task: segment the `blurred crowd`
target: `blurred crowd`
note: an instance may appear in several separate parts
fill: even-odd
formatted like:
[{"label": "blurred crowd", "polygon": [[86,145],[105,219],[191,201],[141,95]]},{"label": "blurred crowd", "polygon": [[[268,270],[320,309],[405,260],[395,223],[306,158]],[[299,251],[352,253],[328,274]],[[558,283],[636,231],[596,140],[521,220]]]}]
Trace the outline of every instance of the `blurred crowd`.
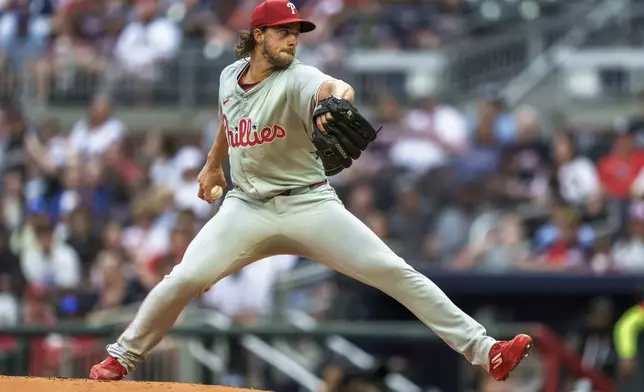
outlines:
[{"label": "blurred crowd", "polygon": [[421,100],[415,108],[403,111],[393,99],[383,98],[378,107],[376,121],[386,127],[376,145],[353,167],[332,180],[347,201],[347,207],[363,220],[404,257],[419,267],[438,264],[449,269],[470,269],[501,272],[514,270],[575,272],[596,274],[641,273],[644,266],[642,245],[644,230],[642,126],[641,117],[618,119],[610,129],[574,129],[561,122],[553,134],[545,136],[541,129],[542,118],[535,108],[522,107],[512,111],[506,109],[503,98],[493,86],[484,88],[477,112],[469,116],[435,97]]},{"label": "blurred crowd", "polygon": [[[238,30],[246,28],[252,10],[260,0],[227,1],[219,0],[115,0],[95,1],[73,0],[1,0],[0,5],[0,77],[4,91],[27,88],[41,103],[46,103],[53,93],[71,90],[78,79],[82,78],[83,84],[108,89],[126,88],[134,84],[141,99],[150,94],[157,82],[178,77],[168,75],[174,60],[184,57],[181,50],[196,49],[209,59],[232,53]],[[486,33],[499,31],[524,19],[566,12],[567,1],[538,0],[532,4],[532,14],[522,16],[520,5],[505,1],[425,0],[394,1],[390,0],[292,0],[302,14],[316,21],[318,29],[301,37],[302,52],[314,46],[317,50],[307,55],[319,65],[332,65],[355,47],[368,47],[380,49],[436,49],[448,43],[463,41],[470,36],[480,37]]]},{"label": "blurred crowd", "polygon": [[[196,202],[196,177],[203,164],[204,152],[197,147],[176,148],[172,141],[154,132],[148,133],[143,141],[126,141],[126,127],[112,111],[109,97],[97,96],[87,117],[79,120],[71,130],[62,130],[55,118],[44,119],[40,125],[30,124],[25,118],[20,107],[10,104],[3,106],[1,120],[2,136],[2,190],[0,208],[2,215],[0,277],[0,291],[15,292],[33,300],[35,314],[30,315],[26,307],[24,317],[35,317],[41,322],[53,322],[57,317],[81,317],[89,310],[115,307],[140,300],[176,263],[203,221],[213,212],[209,204]],[[54,308],[36,306],[45,297]]]}]

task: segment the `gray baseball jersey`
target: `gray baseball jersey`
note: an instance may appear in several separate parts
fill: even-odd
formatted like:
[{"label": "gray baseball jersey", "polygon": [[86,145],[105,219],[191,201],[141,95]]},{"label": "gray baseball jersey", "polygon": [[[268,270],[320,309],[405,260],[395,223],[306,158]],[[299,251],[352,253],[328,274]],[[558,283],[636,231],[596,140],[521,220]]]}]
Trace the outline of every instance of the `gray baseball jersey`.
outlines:
[{"label": "gray baseball jersey", "polygon": [[253,198],[264,199],[274,196],[286,190],[313,184],[324,180],[325,176],[322,164],[315,154],[315,148],[311,142],[312,126],[312,113],[316,95],[323,83],[334,79],[314,67],[308,66],[296,60],[286,69],[274,72],[270,76],[247,91],[243,90],[238,83],[240,76],[249,64],[247,60],[240,60],[225,68],[221,75],[219,94],[221,116],[229,146],[229,155],[233,185]]}]

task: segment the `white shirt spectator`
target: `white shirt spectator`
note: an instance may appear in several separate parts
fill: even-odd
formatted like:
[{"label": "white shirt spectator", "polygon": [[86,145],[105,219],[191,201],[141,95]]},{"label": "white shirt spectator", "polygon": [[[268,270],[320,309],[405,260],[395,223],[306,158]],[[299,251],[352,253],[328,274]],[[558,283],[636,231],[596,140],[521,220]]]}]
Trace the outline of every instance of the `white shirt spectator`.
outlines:
[{"label": "white shirt spectator", "polygon": [[38,248],[33,248],[27,251],[21,258],[21,268],[27,280],[30,284],[41,285],[51,285],[57,288],[75,288],[79,286],[81,282],[81,268],[79,256],[71,246],[61,242],[55,242],[52,246],[50,254],[45,254]]},{"label": "white shirt spectator", "polygon": [[137,262],[146,262],[157,256],[165,254],[169,250],[170,234],[165,227],[161,227],[153,226],[147,229],[136,226],[132,226],[124,229],[122,236],[122,244],[126,251],[133,255]]},{"label": "white shirt spectator", "polygon": [[53,164],[57,167],[61,167],[65,165],[67,161],[69,154],[69,142],[67,138],[60,135],[58,135],[53,137],[46,142],[46,148],[49,155],[51,159]]},{"label": "white shirt spectator", "polygon": [[560,166],[557,173],[561,196],[569,203],[583,203],[586,199],[599,193],[601,188],[598,174],[594,165],[588,158],[582,157],[576,157],[571,161]]},{"label": "white shirt spectator", "polygon": [[0,292],[0,326],[4,326],[4,327],[17,325],[19,320],[19,314],[20,310],[18,301],[15,296],[7,292]]},{"label": "white shirt spectator", "polygon": [[148,24],[144,24],[138,21],[131,22],[124,29],[117,40],[115,47],[115,57],[118,62],[124,71],[136,74],[141,77],[154,73],[154,66],[160,62],[174,58],[177,54],[180,47],[181,38],[179,28],[166,18],[158,18]]},{"label": "white shirt spectator", "polygon": [[626,272],[633,272],[640,273],[644,272],[644,242],[638,239],[631,239],[633,240],[622,241],[618,241],[613,247],[611,254],[615,266],[619,271]]},{"label": "white shirt spectator", "polygon": [[204,304],[217,309],[229,317],[234,317],[252,314],[266,314],[271,311],[272,305],[271,301],[273,288],[279,277],[284,273],[293,268],[299,257],[290,255],[277,255],[260,260],[244,268],[233,276],[226,277],[219,281],[207,292],[202,297]]},{"label": "white shirt spectator", "polygon": [[87,157],[100,156],[114,143],[120,141],[124,136],[125,130],[125,126],[122,121],[117,118],[113,117],[99,125],[92,128],[85,118],[78,121],[73,128],[69,136],[69,146],[74,153],[78,153]]},{"label": "white shirt spectator", "polygon": [[[174,175],[175,183],[172,184],[174,191],[174,202],[176,207],[181,210],[186,209],[190,209],[200,218],[206,219],[210,217],[212,213],[212,207],[197,197],[199,186],[196,176],[203,166],[205,162],[205,158],[204,154],[199,148],[192,146],[188,146],[181,149],[172,160],[172,166],[176,171]],[[187,176],[185,174],[193,174]]]},{"label": "white shirt spectator", "polygon": [[[405,136],[393,145],[390,157],[396,165],[406,167],[418,173],[424,172],[432,168],[439,167],[447,163],[450,155],[441,144],[456,148],[466,146],[468,136],[467,119],[453,107],[446,105],[438,105],[432,113],[422,110],[412,110],[404,118]],[[433,137],[441,142],[432,140]]]},{"label": "white shirt spectator", "polygon": [[151,183],[155,186],[161,186],[174,187],[178,180],[178,174],[172,158],[160,157],[154,160],[149,169],[149,175]]}]

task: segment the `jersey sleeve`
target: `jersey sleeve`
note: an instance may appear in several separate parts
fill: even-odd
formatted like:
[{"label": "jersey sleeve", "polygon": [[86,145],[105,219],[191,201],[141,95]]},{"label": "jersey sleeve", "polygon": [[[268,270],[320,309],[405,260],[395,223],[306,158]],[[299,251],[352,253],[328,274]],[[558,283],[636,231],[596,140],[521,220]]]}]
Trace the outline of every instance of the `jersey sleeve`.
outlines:
[{"label": "jersey sleeve", "polygon": [[323,84],[336,79],[326,74],[314,67],[301,64],[299,64],[293,68],[289,79],[288,100],[289,106],[299,114],[304,119],[311,118],[314,107],[317,101],[317,96]]}]

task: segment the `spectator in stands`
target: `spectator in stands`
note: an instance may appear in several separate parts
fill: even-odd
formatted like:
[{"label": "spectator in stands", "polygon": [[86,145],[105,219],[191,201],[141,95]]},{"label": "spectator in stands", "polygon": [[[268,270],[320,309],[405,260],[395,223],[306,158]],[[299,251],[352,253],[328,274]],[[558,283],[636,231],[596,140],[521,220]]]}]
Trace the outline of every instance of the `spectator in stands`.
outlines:
[{"label": "spectator in stands", "polygon": [[46,103],[49,98],[52,81],[55,81],[56,89],[65,90],[72,88],[75,79],[80,75],[100,79],[106,70],[107,60],[101,52],[100,44],[105,32],[105,2],[91,2],[71,0],[63,4],[59,4],[53,22],[54,40],[48,51],[35,65],[34,72],[36,82],[37,98],[40,103]]},{"label": "spectator in stands", "polygon": [[84,175],[87,168],[78,162],[70,162],[63,170],[59,189],[50,199],[48,203],[48,212],[53,220],[57,222],[65,217],[71,211],[81,205],[86,203],[93,207],[93,195],[86,191]]},{"label": "spectator in stands", "polygon": [[115,46],[114,55],[121,72],[121,77],[127,80],[153,82],[159,77],[162,65],[177,56],[181,39],[180,31],[174,23],[159,14],[160,8],[160,0],[137,0],[135,4],[136,10],[136,19],[127,24],[121,33]]},{"label": "spectator in stands", "polygon": [[133,261],[141,283],[150,290],[154,285],[156,277],[151,271],[150,264],[158,257],[168,253],[170,242],[170,228],[158,222],[158,218],[165,207],[165,195],[161,194],[155,189],[150,189],[138,195],[133,202],[132,208],[133,220],[132,224],[123,230],[122,240],[123,246],[129,258]]},{"label": "spectator in stands", "polygon": [[[48,207],[43,198],[37,198],[26,203],[26,218],[19,228],[13,231],[10,238],[10,250],[21,257],[25,254],[25,253],[38,248],[38,242],[35,228],[52,223],[51,217],[49,215]],[[60,232],[56,232],[56,239],[62,241],[63,237]]]},{"label": "spectator in stands", "polygon": [[0,225],[0,279],[7,279],[3,287],[5,292],[10,292],[18,295],[23,293],[26,281],[20,266],[20,258],[9,248],[9,235],[10,233],[4,226]]},{"label": "spectator in stands", "polygon": [[53,117],[47,117],[42,120],[39,127],[41,140],[49,156],[54,167],[58,170],[66,164],[70,154],[69,141],[66,134],[62,132],[60,123],[57,118],[52,116]]},{"label": "spectator in stands", "polygon": [[493,140],[498,143],[505,144],[513,142],[517,136],[518,128],[516,117],[507,109],[505,101],[499,87],[492,84],[482,86],[482,98],[479,104],[479,108],[478,115],[471,120],[471,135],[482,135],[487,139]]},{"label": "spectator in stands", "polygon": [[121,120],[114,114],[111,100],[106,94],[99,94],[94,98],[89,112],[87,117],[78,121],[73,127],[69,136],[69,144],[72,153],[80,156],[85,159],[103,155],[111,145],[122,140],[125,133],[125,126]]},{"label": "spectator in stands", "polygon": [[[19,324],[20,316],[20,303],[16,294],[11,289],[11,277],[7,274],[0,273],[0,328],[5,327],[11,327]],[[0,351],[7,349],[13,344],[11,337],[0,337]]]},{"label": "spectator in stands", "polygon": [[516,112],[518,128],[516,141],[511,144],[504,146],[504,156],[508,163],[502,167],[503,176],[499,179],[503,182],[501,186],[508,202],[544,202],[547,195],[547,190],[551,161],[549,144],[541,138],[538,114],[532,107],[522,107]]},{"label": "spectator in stands", "polygon": [[598,169],[601,181],[605,194],[612,199],[623,201],[630,198],[631,194],[631,187],[637,176],[644,167],[644,151],[637,147],[635,134],[629,130],[618,130],[609,155],[603,157],[598,164]]},{"label": "spectator in stands", "polygon": [[[564,203],[552,202],[549,208],[549,215],[548,220],[537,229],[533,238],[535,249],[538,253],[553,245],[561,235],[562,227],[566,227],[569,222],[579,220],[576,211],[568,205]],[[595,231],[591,225],[586,223],[579,223],[576,235],[576,240],[579,245],[585,249],[590,249],[594,244],[596,237]]]},{"label": "spectator in stands", "polygon": [[3,169],[10,168],[22,170],[23,175],[27,174],[28,165],[32,162],[38,165],[39,168],[47,172],[53,172],[55,168],[45,148],[42,144],[37,133],[29,124],[23,113],[22,109],[13,104],[9,104],[4,109],[4,123],[5,131],[3,136],[2,151],[0,154],[0,161]]},{"label": "spectator in stands", "polygon": [[479,241],[469,243],[465,249],[456,257],[453,263],[453,267],[461,269],[478,269],[493,272],[506,272],[531,261],[530,242],[525,238],[525,234],[520,217],[514,214],[508,213],[503,216],[499,221],[497,226],[490,231]]},{"label": "spectator in stands", "polygon": [[616,210],[619,218],[619,229],[621,233],[628,215],[628,205],[632,194],[632,190],[638,176],[644,168],[644,152],[637,145],[635,134],[632,129],[619,130],[615,137],[610,153],[602,158],[598,164],[598,170],[604,193],[608,199],[609,206]]},{"label": "spectator in stands", "polygon": [[94,308],[96,310],[103,310],[120,307],[128,304],[140,301],[144,298],[146,291],[142,285],[128,271],[126,267],[127,258],[117,252],[105,250],[98,254],[92,276],[93,285],[97,293],[98,293]]},{"label": "spectator in stands", "polygon": [[593,248],[593,254],[590,262],[590,266],[593,272],[598,275],[610,273],[616,270],[612,256],[612,243],[610,235],[605,235],[597,238]]},{"label": "spectator in stands", "polygon": [[2,15],[0,18],[0,41],[5,42],[10,41],[16,37],[21,17],[29,16],[27,26],[27,31],[30,37],[43,42],[47,37],[51,30],[51,18],[55,7],[54,0],[37,0],[33,1],[21,0],[3,0],[0,4],[0,11]]},{"label": "spectator in stands", "polygon": [[95,231],[96,227],[93,227],[91,210],[84,205],[71,211],[68,217],[68,229],[67,242],[77,253],[81,262],[82,268],[82,273],[83,277],[87,277],[91,268],[91,264],[95,259],[101,247],[100,240]]},{"label": "spectator in stands", "polygon": [[104,227],[102,231],[101,240],[101,249],[105,250],[120,251],[125,252],[123,245],[123,239],[122,226],[117,222],[112,220],[107,222]]},{"label": "spectator in stands", "polygon": [[635,202],[630,206],[629,210],[626,235],[618,238],[612,249],[611,256],[613,267],[618,271],[626,273],[640,273],[644,272],[644,202]]},{"label": "spectator in stands", "polygon": [[574,211],[566,205],[556,205],[553,209],[551,220],[546,226],[541,228],[537,234],[537,253],[536,262],[526,263],[520,266],[523,268],[544,271],[559,271],[570,270],[585,271],[589,269],[590,251],[589,244],[594,243],[594,232],[590,232],[582,225]]},{"label": "spectator in stands", "polygon": [[167,15],[169,19],[180,25],[183,32],[184,37],[190,39],[197,39],[206,37],[208,32],[208,28],[217,21],[212,8],[214,2],[206,0],[170,0],[167,10]]},{"label": "spectator in stands", "polygon": [[403,119],[403,126],[405,131],[392,146],[390,158],[395,165],[407,169],[416,174],[421,174],[433,169],[448,165],[452,159],[467,152],[467,122],[465,117],[453,107],[441,102],[436,96],[422,100],[418,108],[409,111]]},{"label": "spectator in stands", "polygon": [[26,290],[21,321],[22,324],[27,325],[53,325],[56,323],[57,319],[52,300],[54,293],[45,286],[33,285],[29,285]]},{"label": "spectator in stands", "polygon": [[30,285],[41,286],[46,287],[53,291],[62,290],[72,290],[80,287],[81,281],[81,264],[78,255],[72,247],[61,241],[55,239],[53,226],[47,222],[41,222],[34,228],[37,239],[37,247],[29,250],[21,256],[21,268],[27,280]]},{"label": "spectator in stands", "polygon": [[393,96],[389,95],[384,95],[379,98],[376,108],[376,118],[375,123],[387,130],[379,134],[377,139],[370,145],[368,152],[374,155],[377,161],[379,161],[381,166],[386,164],[390,161],[389,151],[400,138],[405,136],[405,130],[403,122],[403,110]]},{"label": "spectator in stands", "polygon": [[585,219],[593,220],[603,210],[602,189],[598,173],[592,161],[576,152],[573,136],[567,133],[559,133],[553,138],[554,158],[556,165],[553,175],[553,189],[551,190],[553,198],[561,198],[578,210]]},{"label": "spectator in stands", "polygon": [[30,68],[34,66],[35,62],[45,50],[45,41],[47,30],[42,20],[29,12],[29,2],[10,1],[4,7],[0,22],[0,65],[5,80],[11,88],[25,76]]},{"label": "spectator in stands", "polygon": [[[496,179],[500,168],[504,143],[514,140],[516,129],[509,127],[515,127],[514,118],[503,112],[502,101],[494,95],[489,101],[485,101],[479,105],[480,115],[471,130],[468,152],[457,160],[455,166],[457,178],[469,181],[476,179],[487,181]],[[512,133],[512,139],[507,135]]]},{"label": "spectator in stands", "polygon": [[131,191],[138,189],[143,185],[145,174],[135,158],[127,154],[124,149],[124,145],[122,140],[118,140],[110,145],[105,152],[102,158],[102,170],[106,175],[105,181],[115,186],[117,183],[128,188]]},{"label": "spectator in stands", "polygon": [[438,32],[444,42],[454,40],[465,36],[467,23],[466,16],[472,12],[470,5],[466,2],[462,0],[440,0],[437,5],[438,16],[433,19],[436,31]]},{"label": "spectator in stands", "polygon": [[357,217],[364,222],[369,215],[376,211],[374,203],[374,193],[371,184],[366,181],[362,181],[352,187],[347,202],[347,209],[353,213]]},{"label": "spectator in stands", "polygon": [[4,170],[2,181],[2,192],[0,195],[0,210],[2,213],[2,221],[0,225],[7,228],[12,231],[18,229],[24,220],[24,213],[23,180],[23,174],[21,170],[16,169]]},{"label": "spectator in stands", "polygon": [[[456,187],[451,199],[438,213],[431,232],[424,245],[425,253],[429,260],[449,264],[454,258],[473,238],[469,233],[474,223],[485,215],[488,210],[484,188],[481,183],[471,181]],[[454,235],[454,233],[461,233],[461,235]]]},{"label": "spectator in stands", "polygon": [[633,115],[625,119],[629,130],[635,134],[636,145],[640,148],[644,148],[644,90],[637,93],[636,98],[637,112]]},{"label": "spectator in stands", "polygon": [[[178,174],[174,159],[178,149],[176,141],[171,135],[167,135],[160,132],[150,132],[146,137],[144,151],[145,159],[148,163],[149,170],[148,175],[151,186],[174,187],[178,180]],[[202,148],[203,154],[208,152]],[[209,149],[212,144],[207,147]]]},{"label": "spectator in stands", "polygon": [[194,197],[198,189],[197,177],[205,161],[204,153],[198,148],[193,146],[187,146],[180,149],[173,160],[173,165],[176,171],[177,182],[173,184],[174,198],[175,205],[180,209],[190,209],[201,219],[206,219],[212,212],[212,207],[206,203],[200,202],[200,199]]},{"label": "spectator in stands", "polygon": [[389,217],[389,227],[388,232],[391,238],[396,240],[396,249],[400,252],[399,254],[409,262],[413,264],[419,257],[422,253],[425,241],[430,231],[432,223],[432,214],[429,205],[423,199],[414,183],[399,185],[397,203]]},{"label": "spectator in stands", "polygon": [[[9,233],[7,229],[0,224],[0,327],[13,326],[20,324],[21,312],[21,306],[20,299],[25,287],[25,279],[21,271],[19,258],[9,249]],[[14,346],[14,342],[12,338],[8,337],[0,337],[0,351],[5,350],[10,351]]]}]

